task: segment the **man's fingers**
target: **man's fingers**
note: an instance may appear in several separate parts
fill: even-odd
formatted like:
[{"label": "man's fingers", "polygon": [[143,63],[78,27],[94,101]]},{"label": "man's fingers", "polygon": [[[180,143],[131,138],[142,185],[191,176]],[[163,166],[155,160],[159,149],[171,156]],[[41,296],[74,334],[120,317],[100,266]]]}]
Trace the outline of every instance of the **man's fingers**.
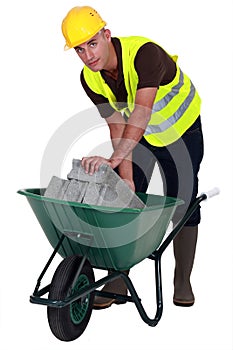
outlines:
[{"label": "man's fingers", "polygon": [[111,165],[110,164],[109,160],[99,156],[92,156],[90,157],[83,157],[81,163],[86,173],[92,175],[97,171],[99,170],[100,165],[105,164]]}]

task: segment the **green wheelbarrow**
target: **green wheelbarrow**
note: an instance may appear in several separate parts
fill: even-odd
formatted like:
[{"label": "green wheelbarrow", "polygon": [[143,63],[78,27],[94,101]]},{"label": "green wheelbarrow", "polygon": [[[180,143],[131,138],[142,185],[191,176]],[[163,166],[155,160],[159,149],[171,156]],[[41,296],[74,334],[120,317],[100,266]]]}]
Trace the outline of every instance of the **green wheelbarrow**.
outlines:
[{"label": "green wheelbarrow", "polygon": [[[168,235],[164,237],[176,208],[184,203],[180,199],[156,195],[137,193],[146,205],[144,209],[118,208],[91,206],[83,203],[69,202],[44,197],[44,189],[32,189],[18,190],[19,194],[25,195],[40,224],[53,248],[53,252],[40,275],[33,293],[30,297],[31,303],[47,306],[47,315],[50,328],[55,337],[62,341],[71,341],[76,339],[84,332],[90,319],[93,307],[94,296],[98,295],[116,299],[122,302],[133,302],[144,322],[151,326],[156,326],[162,315],[163,307],[161,271],[161,257],[164,251],[202,201],[218,193],[217,189],[201,195],[197,198],[181,220]],[[153,319],[148,316],[130,278],[123,271],[129,269],[146,258],[153,260],[155,267],[156,299],[157,311]],[[129,296],[104,292],[97,289],[105,284],[119,278],[123,279],[129,291]],[[50,284],[41,288],[41,282],[57,252],[63,259],[56,270]],[[112,273],[105,277],[95,281],[94,268],[106,270],[112,269]]]}]

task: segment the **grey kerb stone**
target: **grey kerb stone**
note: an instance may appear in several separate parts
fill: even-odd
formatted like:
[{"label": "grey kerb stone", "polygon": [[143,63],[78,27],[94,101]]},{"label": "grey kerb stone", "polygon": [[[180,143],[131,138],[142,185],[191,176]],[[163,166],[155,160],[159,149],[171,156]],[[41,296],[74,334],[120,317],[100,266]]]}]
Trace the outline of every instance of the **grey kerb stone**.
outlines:
[{"label": "grey kerb stone", "polygon": [[67,180],[54,176],[52,177],[44,195],[46,197],[70,201],[74,201],[94,205],[123,208],[143,208],[145,205],[139,198],[111,167],[104,164],[100,166],[99,170],[92,175],[86,174],[83,167],[81,165],[81,161],[77,159],[73,159],[72,169],[67,176]]}]

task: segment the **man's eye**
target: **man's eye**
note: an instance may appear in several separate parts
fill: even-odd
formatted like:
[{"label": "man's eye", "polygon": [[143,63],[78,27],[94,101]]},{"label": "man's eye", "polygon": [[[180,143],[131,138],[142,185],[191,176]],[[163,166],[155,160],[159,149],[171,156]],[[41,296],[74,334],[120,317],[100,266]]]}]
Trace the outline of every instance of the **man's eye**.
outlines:
[{"label": "man's eye", "polygon": [[83,49],[81,48],[75,48],[76,53],[77,53],[79,54],[83,52]]},{"label": "man's eye", "polygon": [[91,43],[90,46],[92,47],[94,47],[98,44],[96,43]]}]

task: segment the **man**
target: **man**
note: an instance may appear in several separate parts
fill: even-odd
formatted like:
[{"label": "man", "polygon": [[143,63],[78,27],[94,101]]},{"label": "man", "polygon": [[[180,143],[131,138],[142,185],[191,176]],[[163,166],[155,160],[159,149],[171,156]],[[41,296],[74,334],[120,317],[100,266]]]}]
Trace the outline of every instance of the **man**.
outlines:
[{"label": "man", "polygon": [[[156,162],[158,163],[163,181],[165,195],[184,199],[185,205],[176,211],[173,220],[174,226],[184,214],[190,204],[196,197],[198,190],[198,173],[203,154],[203,141],[200,117],[200,98],[194,86],[188,76],[184,74],[176,63],[177,57],[170,56],[165,50],[149,39],[137,37],[112,38],[110,30],[105,28],[106,23],[94,9],[88,6],[72,8],[62,22],[62,31],[66,41],[66,49],[73,48],[84,63],[84,67],[81,73],[81,82],[86,93],[97,107],[101,115],[106,121],[109,127],[114,152],[109,159],[98,156],[84,157],[81,162],[86,172],[92,174],[104,163],[110,165],[135,191],[146,192]],[[174,278],[174,292],[173,301],[176,306],[192,306],[195,300],[190,282],[190,277],[194,260],[200,214],[200,207],[192,216],[178,235],[174,240],[174,253],[176,264]],[[123,281],[117,280],[104,286],[104,291],[126,294],[127,291]],[[105,308],[118,301],[99,297],[95,301],[95,308]]]}]

